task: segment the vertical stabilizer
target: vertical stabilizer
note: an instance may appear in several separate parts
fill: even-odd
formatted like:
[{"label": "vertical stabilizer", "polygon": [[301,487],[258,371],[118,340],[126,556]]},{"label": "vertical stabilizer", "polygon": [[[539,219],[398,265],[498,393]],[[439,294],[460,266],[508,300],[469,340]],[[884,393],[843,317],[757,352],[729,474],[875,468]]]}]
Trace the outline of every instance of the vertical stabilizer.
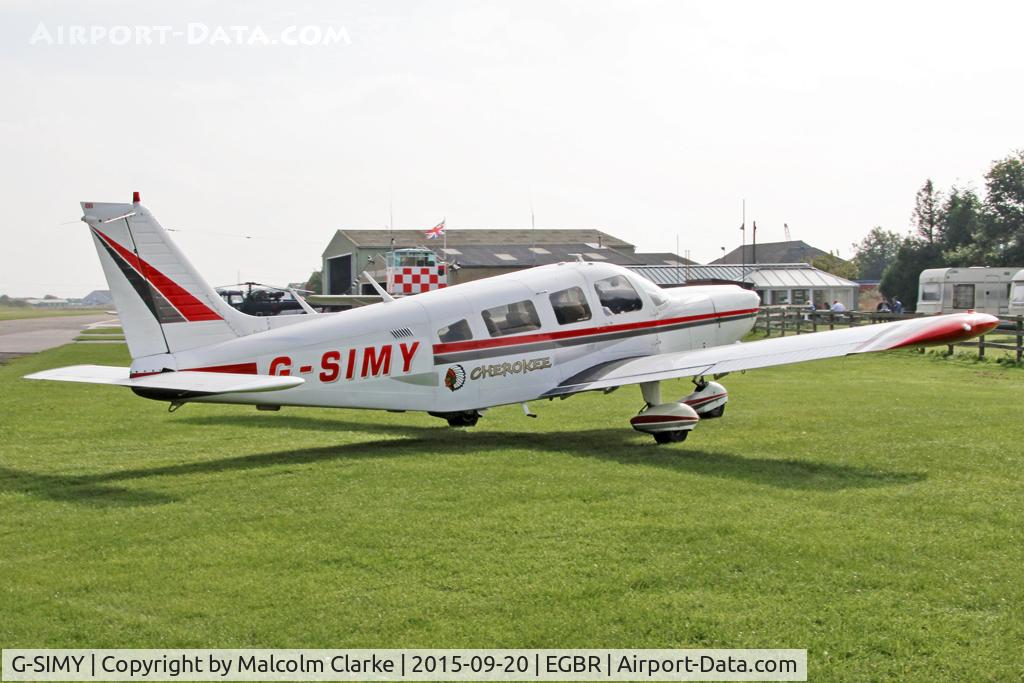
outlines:
[{"label": "vertical stabilizer", "polygon": [[83,220],[90,228],[108,284],[122,323],[129,349],[133,358],[171,353],[217,343],[267,329],[266,321],[242,314],[230,306],[206,283],[152,215],[139,201],[137,192],[131,204],[82,202]]}]

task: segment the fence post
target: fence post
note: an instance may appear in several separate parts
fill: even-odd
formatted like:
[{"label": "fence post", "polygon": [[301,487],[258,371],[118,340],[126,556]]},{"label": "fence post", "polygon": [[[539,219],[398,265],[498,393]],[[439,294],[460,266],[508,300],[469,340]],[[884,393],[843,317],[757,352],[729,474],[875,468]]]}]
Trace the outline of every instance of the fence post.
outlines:
[{"label": "fence post", "polygon": [[1024,316],[1018,316],[1016,323],[1016,361],[1019,365],[1022,361],[1022,352],[1024,352],[1024,348],[1022,348],[1022,341],[1024,341]]},{"label": "fence post", "polygon": [[978,339],[978,356],[979,360],[985,359],[985,335],[981,335]]}]

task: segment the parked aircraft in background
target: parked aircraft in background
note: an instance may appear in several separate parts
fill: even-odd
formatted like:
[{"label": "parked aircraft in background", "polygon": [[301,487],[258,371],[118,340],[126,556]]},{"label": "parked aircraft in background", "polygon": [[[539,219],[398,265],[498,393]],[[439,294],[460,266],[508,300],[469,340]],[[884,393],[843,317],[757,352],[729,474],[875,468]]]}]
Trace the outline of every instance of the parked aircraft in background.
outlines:
[{"label": "parked aircraft in background", "polygon": [[[428,412],[455,426],[473,426],[488,407],[521,403],[540,398],[565,398],[581,392],[639,384],[645,406],[630,422],[634,429],[651,434],[660,443],[683,440],[700,420],[722,415],[729,396],[715,380],[731,372],[867,352],[957,342],[991,331],[999,321],[991,315],[969,312],[738,344],[751,328],[760,303],[756,294],[732,284],[664,290],[624,268],[605,263],[577,262],[547,265],[332,314],[265,317],[248,316],[232,308],[199,275],[136,195],[131,204],[86,202],[81,205],[118,310],[132,359],[131,367],[75,366],[34,373],[27,378],[121,385],[144,397],[168,402],[175,408],[187,402],[251,404],[267,411],[290,405]],[[692,376],[695,391],[678,400],[663,400],[660,381]]]}]

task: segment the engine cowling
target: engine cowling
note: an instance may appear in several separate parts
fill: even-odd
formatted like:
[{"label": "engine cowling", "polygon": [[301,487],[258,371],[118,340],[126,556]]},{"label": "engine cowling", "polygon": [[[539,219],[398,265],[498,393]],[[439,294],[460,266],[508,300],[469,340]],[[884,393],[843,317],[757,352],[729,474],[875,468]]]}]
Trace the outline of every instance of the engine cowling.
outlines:
[{"label": "engine cowling", "polygon": [[635,430],[650,434],[655,434],[669,432],[690,431],[696,426],[700,419],[698,413],[690,406],[682,402],[670,402],[647,407],[630,420],[630,424]]},{"label": "engine cowling", "polygon": [[695,389],[695,391],[683,398],[682,402],[695,410],[700,417],[705,419],[719,417],[724,413],[725,405],[728,401],[728,392],[722,385],[716,382],[704,382]]}]

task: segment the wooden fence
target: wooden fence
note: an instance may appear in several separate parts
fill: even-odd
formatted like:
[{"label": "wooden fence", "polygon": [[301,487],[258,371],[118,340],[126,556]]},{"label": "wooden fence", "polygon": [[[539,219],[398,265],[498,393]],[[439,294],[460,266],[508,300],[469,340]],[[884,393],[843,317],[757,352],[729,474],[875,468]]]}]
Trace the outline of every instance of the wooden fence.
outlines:
[{"label": "wooden fence", "polygon": [[[902,314],[860,311],[837,313],[825,310],[810,312],[806,307],[790,306],[761,306],[755,322],[754,331],[762,333],[765,337],[813,333],[818,331],[872,324],[920,317],[915,314]],[[1000,317],[1001,325],[991,333],[970,341],[960,343],[955,346],[976,348],[979,360],[985,358],[987,350],[995,349],[1006,351],[1019,365],[1024,359],[1024,316]],[[948,354],[954,353],[954,345],[948,345]]]}]

